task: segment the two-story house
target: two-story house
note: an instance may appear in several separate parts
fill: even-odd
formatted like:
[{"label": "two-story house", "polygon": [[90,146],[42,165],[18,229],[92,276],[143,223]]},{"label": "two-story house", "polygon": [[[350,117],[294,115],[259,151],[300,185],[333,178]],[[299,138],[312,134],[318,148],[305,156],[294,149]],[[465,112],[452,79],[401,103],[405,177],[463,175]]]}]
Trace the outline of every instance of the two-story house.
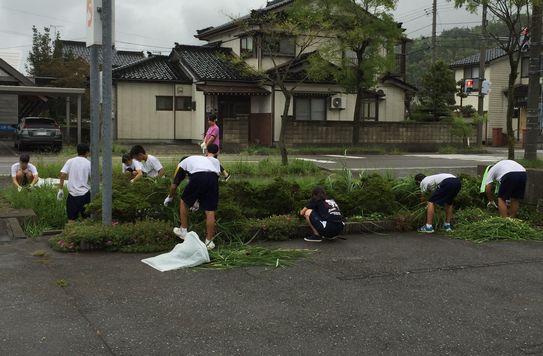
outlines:
[{"label": "two-story house", "polygon": [[[483,141],[487,144],[500,144],[500,142],[492,142],[498,138],[502,145],[506,143],[499,137],[507,132],[506,125],[508,79],[510,68],[507,55],[502,49],[494,48],[486,51],[485,79],[490,80],[491,86],[489,94],[484,96],[483,107],[488,119],[483,128]],[[515,105],[513,120],[514,135],[517,140],[523,141],[523,133],[526,128],[528,81],[528,69],[529,61],[527,54],[520,59],[519,71],[514,93]],[[449,67],[455,71],[455,81],[464,81],[472,78],[474,90],[465,98],[456,97],[456,104],[460,106],[472,105],[476,110],[478,106],[479,69],[480,55],[476,54],[451,63]]]},{"label": "two-story house", "polygon": [[[197,31],[195,37],[208,43],[202,46],[176,45],[168,56],[151,55],[146,58],[114,69],[113,75],[115,87],[114,103],[115,137],[120,140],[180,140],[195,141],[200,140],[205,129],[207,115],[212,112],[218,113],[224,143],[239,145],[255,144],[270,145],[278,141],[285,98],[280,90],[257,73],[273,69],[274,63],[285,64],[292,60],[299,51],[294,40],[287,37],[276,40],[273,60],[262,44],[267,40],[263,34],[240,24],[240,18],[218,26],[205,28]],[[353,122],[355,95],[348,92],[332,79],[316,81],[308,79],[296,87],[289,114],[294,122],[309,123],[315,128],[314,133],[320,132],[318,128],[334,122]],[[405,42],[397,47],[398,73],[385,75],[376,87],[365,95],[362,119],[376,121],[404,121],[406,104],[417,89],[405,83]],[[293,0],[270,0],[261,11],[282,11],[292,4]],[[289,67],[293,74],[293,81],[304,69],[303,55],[299,60]],[[322,131],[324,136],[319,142],[334,143],[347,143],[344,135],[335,139]],[[316,143],[299,136],[293,143]]]}]

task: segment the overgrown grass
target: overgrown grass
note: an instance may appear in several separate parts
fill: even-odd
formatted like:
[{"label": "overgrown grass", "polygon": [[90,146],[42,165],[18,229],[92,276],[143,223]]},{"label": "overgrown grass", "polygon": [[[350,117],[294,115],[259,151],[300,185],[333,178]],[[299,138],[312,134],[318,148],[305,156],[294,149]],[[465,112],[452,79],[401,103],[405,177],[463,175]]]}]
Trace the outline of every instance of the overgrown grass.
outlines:
[{"label": "overgrown grass", "polygon": [[45,186],[32,189],[24,189],[20,192],[11,187],[3,190],[3,194],[5,198],[9,203],[12,208],[21,209],[32,209],[35,213],[37,217],[35,221],[27,222],[23,227],[27,236],[32,237],[40,236],[46,230],[50,228],[60,229],[63,228],[67,220],[65,210],[65,200],[57,201],[56,197],[57,191],[56,187]]},{"label": "overgrown grass", "polygon": [[495,217],[491,217],[485,219],[459,225],[452,235],[457,238],[481,243],[484,242],[498,240],[543,240],[543,231],[533,227],[528,223],[518,219]]},{"label": "overgrown grass", "polygon": [[489,152],[485,149],[481,147],[473,146],[467,147],[447,146],[443,146],[438,149],[438,153],[443,154],[484,154]]},{"label": "overgrown grass", "polygon": [[543,169],[543,160],[537,159],[539,160],[531,160],[521,159],[517,159],[516,161],[526,168],[539,169]]}]

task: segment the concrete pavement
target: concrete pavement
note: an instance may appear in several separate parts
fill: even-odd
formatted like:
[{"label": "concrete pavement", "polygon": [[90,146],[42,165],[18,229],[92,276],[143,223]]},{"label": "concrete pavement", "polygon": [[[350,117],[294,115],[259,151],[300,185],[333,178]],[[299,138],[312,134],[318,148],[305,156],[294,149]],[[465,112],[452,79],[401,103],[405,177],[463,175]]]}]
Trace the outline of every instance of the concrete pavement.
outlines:
[{"label": "concrete pavement", "polygon": [[[441,237],[407,233],[401,234],[348,236],[348,240],[311,245],[300,240],[269,244],[276,247],[318,248],[319,252],[287,269],[250,268],[221,271],[183,270],[161,273],[139,262],[148,254],[108,254],[104,253],[62,254],[50,251],[43,241],[22,240],[0,246],[0,284],[2,288],[0,303],[0,355],[65,354],[90,355],[148,355],[152,354],[221,355],[317,355],[398,355],[519,355],[543,353],[543,244],[530,242],[476,244]],[[46,257],[31,256],[38,248],[47,251]]]}]

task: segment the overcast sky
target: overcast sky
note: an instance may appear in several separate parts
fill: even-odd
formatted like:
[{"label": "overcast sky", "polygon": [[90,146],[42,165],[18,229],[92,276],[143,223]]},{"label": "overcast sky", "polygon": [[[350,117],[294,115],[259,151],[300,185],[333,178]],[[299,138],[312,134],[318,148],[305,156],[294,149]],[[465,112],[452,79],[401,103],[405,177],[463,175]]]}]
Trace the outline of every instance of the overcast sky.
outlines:
[{"label": "overcast sky", "polygon": [[[250,9],[263,7],[267,0],[116,0],[116,48],[121,49],[149,50],[156,52],[168,53],[174,42],[189,44],[201,43],[193,37],[197,29],[219,25],[236,16],[247,14]],[[18,69],[22,70],[32,41],[31,29],[34,24],[39,28],[53,26],[52,31],[59,30],[63,39],[85,41],[85,0],[0,0],[0,56],[14,58],[19,55],[21,59]],[[396,20],[403,23],[409,37],[413,38],[430,35],[432,18],[431,13],[432,0],[400,0],[394,13]],[[463,10],[454,9],[453,4],[446,0],[437,0],[438,15],[437,26],[438,33],[445,29],[456,27],[474,26],[480,21],[478,16],[470,14]]]}]

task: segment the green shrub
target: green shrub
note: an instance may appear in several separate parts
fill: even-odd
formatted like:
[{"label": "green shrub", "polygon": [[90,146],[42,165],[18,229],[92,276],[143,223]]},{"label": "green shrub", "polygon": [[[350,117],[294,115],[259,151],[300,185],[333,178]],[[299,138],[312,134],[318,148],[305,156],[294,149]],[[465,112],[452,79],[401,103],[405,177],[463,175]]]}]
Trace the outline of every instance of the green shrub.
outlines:
[{"label": "green shrub", "polygon": [[259,226],[262,232],[262,236],[270,240],[287,240],[294,236],[296,229],[300,224],[300,220],[292,216],[286,215],[275,215],[259,220]]},{"label": "green shrub", "polygon": [[179,240],[172,232],[172,227],[170,223],[156,220],[144,220],[134,223],[120,224],[108,226],[89,221],[67,224],[64,230],[61,234],[50,239],[50,244],[52,248],[58,251],[70,252],[74,251],[83,250],[104,249],[110,251],[135,252],[156,252],[171,249]]},{"label": "green shrub", "polygon": [[471,207],[477,207],[482,208],[486,206],[484,198],[484,194],[480,193],[480,189],[481,177],[476,177],[465,175],[459,175],[462,183],[462,187],[459,193],[455,199],[454,204],[457,209]]}]

